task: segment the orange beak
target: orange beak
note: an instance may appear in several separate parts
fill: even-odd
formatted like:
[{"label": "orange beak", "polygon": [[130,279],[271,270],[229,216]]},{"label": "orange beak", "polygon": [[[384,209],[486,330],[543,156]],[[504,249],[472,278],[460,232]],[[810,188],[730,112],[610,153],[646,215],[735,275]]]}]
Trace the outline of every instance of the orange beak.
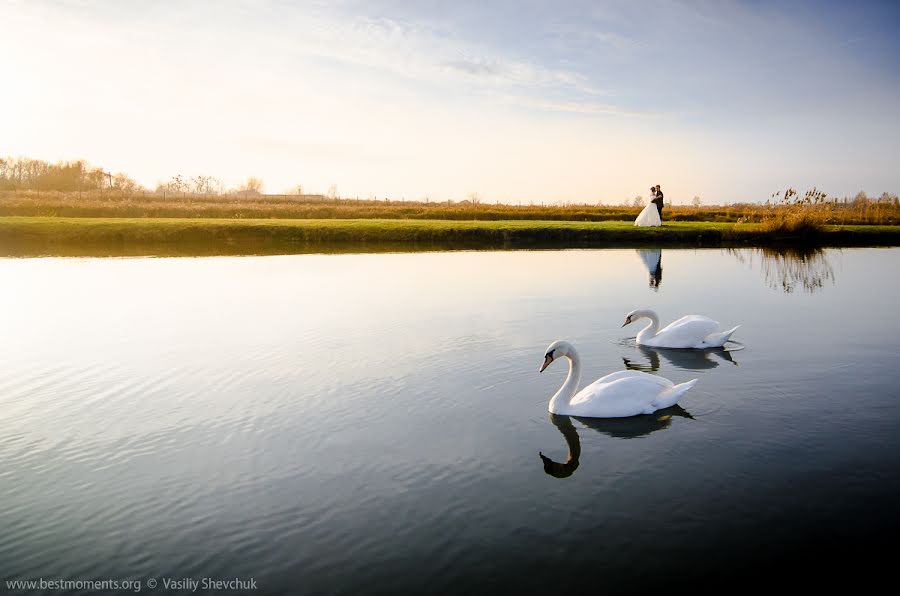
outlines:
[{"label": "orange beak", "polygon": [[545,356],[543,364],[539,370],[539,372],[543,372],[549,365],[553,360],[551,356],[548,354],[549,355],[545,355]]}]

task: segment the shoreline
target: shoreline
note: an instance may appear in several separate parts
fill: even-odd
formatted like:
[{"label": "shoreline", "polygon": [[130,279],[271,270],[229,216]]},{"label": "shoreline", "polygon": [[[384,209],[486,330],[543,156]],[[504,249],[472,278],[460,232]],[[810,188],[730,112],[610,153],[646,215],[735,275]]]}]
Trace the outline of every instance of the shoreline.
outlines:
[{"label": "shoreline", "polygon": [[45,256],[189,256],[373,252],[399,252],[441,250],[494,250],[639,247],[718,248],[762,247],[793,249],[864,246],[900,246],[900,226],[872,225],[825,226],[815,237],[784,236],[763,230],[759,224],[720,222],[665,222],[662,228],[637,228],[629,221],[592,222],[515,220],[324,219],[124,218],[13,217],[0,217],[0,256],[11,257]]}]

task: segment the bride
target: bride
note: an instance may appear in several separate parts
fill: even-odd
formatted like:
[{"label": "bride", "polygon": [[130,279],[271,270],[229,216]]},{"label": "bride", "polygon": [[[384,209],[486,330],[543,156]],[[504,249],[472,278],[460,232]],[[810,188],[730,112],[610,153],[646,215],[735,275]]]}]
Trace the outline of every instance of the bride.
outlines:
[{"label": "bride", "polygon": [[[634,225],[641,227],[648,227],[661,226],[661,221],[658,209],[652,199],[651,199],[635,220]],[[654,186],[651,190],[652,197],[656,198],[656,190]]]}]

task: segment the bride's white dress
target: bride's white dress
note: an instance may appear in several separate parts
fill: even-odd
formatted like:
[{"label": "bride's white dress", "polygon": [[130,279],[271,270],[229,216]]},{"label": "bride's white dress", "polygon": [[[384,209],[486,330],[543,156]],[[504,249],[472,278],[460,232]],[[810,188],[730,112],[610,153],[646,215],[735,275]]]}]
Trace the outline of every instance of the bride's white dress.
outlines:
[{"label": "bride's white dress", "polygon": [[635,226],[646,227],[661,226],[661,221],[658,210],[655,204],[651,200],[647,205],[639,214],[634,223]]}]

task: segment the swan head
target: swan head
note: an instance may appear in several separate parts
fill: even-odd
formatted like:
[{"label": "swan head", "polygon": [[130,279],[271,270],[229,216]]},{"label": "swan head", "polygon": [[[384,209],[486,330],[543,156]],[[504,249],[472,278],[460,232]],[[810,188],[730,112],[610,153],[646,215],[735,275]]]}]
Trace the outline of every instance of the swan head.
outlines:
[{"label": "swan head", "polygon": [[638,309],[629,313],[626,317],[622,327],[624,327],[642,318],[652,318],[656,315],[652,310],[642,309]]},{"label": "swan head", "polygon": [[566,478],[572,476],[579,466],[579,459],[570,457],[567,462],[563,463],[556,462],[546,456],[542,453],[538,453],[543,463],[545,473],[556,478]]},{"label": "swan head", "polygon": [[573,352],[574,348],[569,342],[562,340],[558,340],[549,345],[545,352],[544,361],[538,372],[543,372],[552,362],[562,357],[568,356]]}]

